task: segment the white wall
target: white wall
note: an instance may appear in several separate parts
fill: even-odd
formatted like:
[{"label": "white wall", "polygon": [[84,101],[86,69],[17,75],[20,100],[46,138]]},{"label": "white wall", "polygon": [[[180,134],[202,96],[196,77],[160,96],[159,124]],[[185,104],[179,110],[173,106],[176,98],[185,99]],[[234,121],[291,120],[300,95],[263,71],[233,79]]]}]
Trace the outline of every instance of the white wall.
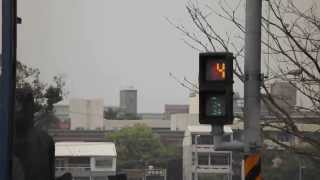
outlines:
[{"label": "white wall", "polygon": [[103,100],[101,99],[94,99],[90,100],[80,99],[71,99],[70,102],[70,112],[71,126],[71,130],[75,130],[80,128],[90,130],[103,129],[104,122],[103,113],[104,109]]},{"label": "white wall", "polygon": [[198,116],[200,115],[196,114],[173,114],[175,115],[171,115],[171,122],[170,129],[173,131],[185,131],[189,125],[199,125]]}]

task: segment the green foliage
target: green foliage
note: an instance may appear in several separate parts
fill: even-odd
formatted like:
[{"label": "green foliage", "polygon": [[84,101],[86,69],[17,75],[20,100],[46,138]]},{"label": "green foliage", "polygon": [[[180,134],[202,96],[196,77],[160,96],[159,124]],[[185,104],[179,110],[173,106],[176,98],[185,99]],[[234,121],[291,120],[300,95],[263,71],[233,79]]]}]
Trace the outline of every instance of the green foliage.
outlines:
[{"label": "green foliage", "polygon": [[105,112],[104,110],[104,118],[112,120],[138,120],[142,118],[135,114],[126,113],[122,111],[119,109],[114,109],[109,107]]},{"label": "green foliage", "polygon": [[152,129],[142,124],[137,124],[136,126],[124,128],[118,131],[108,134],[108,139],[115,142],[118,156],[117,159],[117,164],[119,168],[144,168],[148,165],[153,165],[157,167],[163,167],[167,164],[168,160],[176,156],[176,151],[174,147],[164,146],[160,141],[159,137],[152,133]]},{"label": "green foliage", "polygon": [[117,118],[117,116],[119,112],[119,110],[111,108],[109,108],[105,111],[104,112],[104,117],[105,119],[109,119],[116,120]]},{"label": "green foliage", "polygon": [[27,87],[32,89],[34,97],[34,113],[38,115],[39,118],[36,117],[35,124],[41,127],[48,127],[52,125],[56,119],[53,116],[53,105],[63,100],[65,83],[62,76],[55,76],[53,79],[53,84],[48,85],[40,80],[40,70],[36,68],[32,68],[18,61],[17,62],[16,85],[17,88],[25,88]]}]

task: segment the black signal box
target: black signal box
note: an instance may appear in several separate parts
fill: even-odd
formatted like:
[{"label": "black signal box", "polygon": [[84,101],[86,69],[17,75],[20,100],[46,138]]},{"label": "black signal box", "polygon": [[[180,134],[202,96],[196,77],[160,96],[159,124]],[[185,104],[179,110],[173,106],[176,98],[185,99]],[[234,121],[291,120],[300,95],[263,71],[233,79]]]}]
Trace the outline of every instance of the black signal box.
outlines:
[{"label": "black signal box", "polygon": [[200,53],[199,56],[199,120],[200,124],[222,125],[229,124],[233,124],[233,60],[234,58],[232,53],[226,52],[209,52],[205,53]]}]

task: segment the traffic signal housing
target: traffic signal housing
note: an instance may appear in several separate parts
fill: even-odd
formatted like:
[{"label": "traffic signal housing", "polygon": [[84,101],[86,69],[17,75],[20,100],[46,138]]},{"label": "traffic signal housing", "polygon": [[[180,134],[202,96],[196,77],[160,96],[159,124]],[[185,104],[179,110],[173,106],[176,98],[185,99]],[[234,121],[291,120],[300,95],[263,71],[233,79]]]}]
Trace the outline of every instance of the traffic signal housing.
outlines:
[{"label": "traffic signal housing", "polygon": [[199,56],[199,120],[200,124],[222,125],[229,124],[233,124],[233,60],[234,58],[232,53],[226,52],[209,52],[205,53],[200,53]]}]

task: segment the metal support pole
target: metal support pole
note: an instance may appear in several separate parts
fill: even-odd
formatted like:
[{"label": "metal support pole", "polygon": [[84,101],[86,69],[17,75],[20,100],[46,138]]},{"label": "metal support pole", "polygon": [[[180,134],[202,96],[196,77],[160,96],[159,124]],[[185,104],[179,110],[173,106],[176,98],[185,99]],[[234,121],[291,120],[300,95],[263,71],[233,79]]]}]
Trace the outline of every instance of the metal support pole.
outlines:
[{"label": "metal support pole", "polygon": [[195,138],[195,147],[196,145],[195,150],[195,170],[194,177],[195,175],[195,180],[198,180],[198,146],[197,148],[198,143],[198,139],[200,136],[201,135],[196,135]]},{"label": "metal support pole", "polygon": [[2,71],[0,85],[0,180],[10,180],[12,176],[11,172],[12,160],[12,149],[13,127],[13,116],[14,106],[15,92],[14,94],[15,86],[16,60],[16,22],[17,18],[16,13],[16,0],[2,0],[2,67]]},{"label": "metal support pole", "polygon": [[260,152],[262,143],[260,121],[260,89],[262,77],[261,74],[261,27],[262,5],[262,0],[246,0],[246,18],[245,22],[246,26],[245,41],[245,59],[244,70],[245,74],[244,93],[244,112],[245,144],[245,150],[246,154],[245,161],[245,180],[252,180],[261,179],[261,157]]},{"label": "metal support pole", "polygon": [[246,18],[245,51],[245,62],[244,69],[245,73],[244,96],[244,118],[245,136],[246,152],[254,153],[258,151],[261,146],[260,119],[260,98],[261,72],[261,22],[262,0],[246,0]]},{"label": "metal support pole", "polygon": [[213,139],[213,140],[215,147],[219,145],[220,143],[221,145],[221,142],[223,134],[223,126],[211,126],[212,130],[211,128],[211,132]]}]

